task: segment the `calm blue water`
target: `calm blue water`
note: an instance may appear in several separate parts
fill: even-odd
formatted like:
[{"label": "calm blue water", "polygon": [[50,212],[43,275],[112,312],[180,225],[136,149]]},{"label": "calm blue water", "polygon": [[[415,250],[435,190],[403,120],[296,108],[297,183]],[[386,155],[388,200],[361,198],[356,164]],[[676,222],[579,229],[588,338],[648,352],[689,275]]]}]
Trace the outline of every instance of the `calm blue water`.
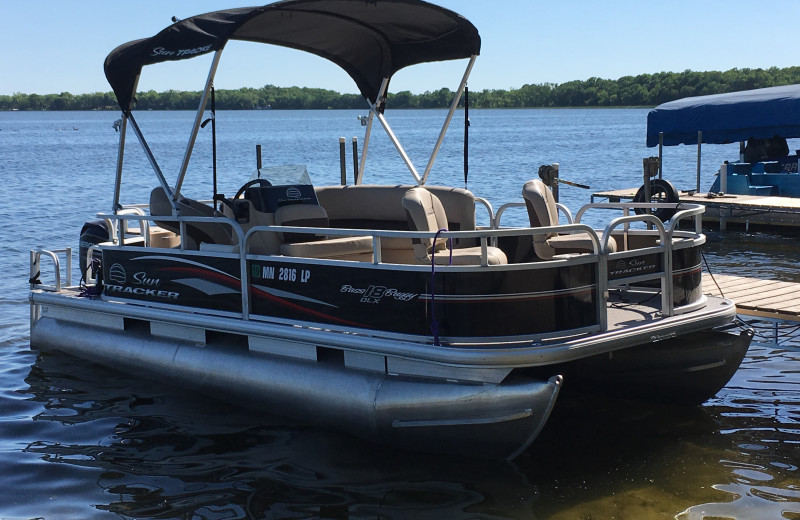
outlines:
[{"label": "calm blue water", "polygon": [[[705,406],[691,410],[597,402],[574,409],[560,408],[540,439],[513,464],[441,459],[378,448],[339,434],[259,414],[57,355],[37,355],[28,345],[28,251],[35,246],[76,248],[81,224],[111,207],[118,134],[111,128],[117,113],[0,113],[0,176],[4,203],[0,207],[0,442],[0,518],[336,518],[704,519],[800,519],[800,355],[794,345],[755,344],[733,381]],[[658,153],[644,146],[646,110],[472,110],[469,188],[495,205],[521,200],[520,187],[545,163],[560,162],[562,178],[590,185],[593,191],[641,185],[641,158]],[[220,191],[232,195],[255,169],[255,144],[263,145],[264,164],[305,163],[316,184],[339,182],[338,136],[347,137],[349,178],[351,136],[364,137],[355,111],[294,112],[264,111],[218,113]],[[710,235],[707,256],[713,270],[798,281],[796,237],[740,232]],[[137,117],[168,179],[175,179],[192,113],[144,112]],[[386,114],[415,164],[422,171],[444,117],[441,111],[404,111]],[[412,183],[389,140],[374,132],[365,182]],[[430,183],[463,186],[462,122],[456,119],[433,169]],[[156,182],[135,139],[126,148],[123,203],[143,202]],[[211,180],[209,126],[200,133],[184,191],[207,199]],[[695,188],[695,147],[665,149],[665,175],[681,189]],[[701,189],[710,187],[717,165],[739,152],[736,145],[705,148]],[[588,191],[562,186],[561,200],[574,210],[590,200]],[[508,214],[508,222],[524,222],[525,214]]]}]

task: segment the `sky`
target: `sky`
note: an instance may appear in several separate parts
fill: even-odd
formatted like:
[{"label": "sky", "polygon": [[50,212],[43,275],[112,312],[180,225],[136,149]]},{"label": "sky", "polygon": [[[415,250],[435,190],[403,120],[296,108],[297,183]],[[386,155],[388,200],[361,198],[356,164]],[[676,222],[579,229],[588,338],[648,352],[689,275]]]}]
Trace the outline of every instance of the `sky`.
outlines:
[{"label": "sky", "polygon": [[[669,71],[671,72],[799,66],[793,41],[800,18],[800,0],[671,0],[667,2],[647,2],[639,0],[433,0],[438,4],[462,14],[479,29],[483,47],[468,82],[471,90],[518,88],[526,84],[559,83],[596,77],[614,79],[624,76]],[[182,18],[210,11],[253,4],[239,0],[74,0],[0,0],[0,41],[5,50],[0,56],[0,95],[69,92],[76,94],[110,91],[101,66],[107,54],[121,43],[155,34],[170,24],[172,15]],[[219,89],[257,88],[267,85],[328,88],[345,94],[358,92],[349,76],[326,60],[296,51],[236,41],[226,46],[214,85]],[[207,75],[208,60],[196,59],[181,63],[145,67],[138,90],[201,90]],[[391,92],[407,90],[416,93],[458,87],[466,61],[415,66],[398,72],[392,80]]]}]

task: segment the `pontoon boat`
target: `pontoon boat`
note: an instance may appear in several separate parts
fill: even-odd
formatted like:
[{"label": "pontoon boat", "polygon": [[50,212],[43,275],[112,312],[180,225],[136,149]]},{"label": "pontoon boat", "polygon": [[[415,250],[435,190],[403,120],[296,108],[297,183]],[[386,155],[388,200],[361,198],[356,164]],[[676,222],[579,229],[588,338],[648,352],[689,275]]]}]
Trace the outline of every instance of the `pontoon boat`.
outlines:
[{"label": "pontoon boat", "polygon": [[[427,180],[480,48],[479,33],[469,21],[446,9],[416,0],[288,0],[261,7],[225,10],[179,20],[155,36],[121,45],[108,56],[104,68],[123,113],[112,211],[100,213],[81,230],[78,262],[85,281],[70,283],[71,249],[31,251],[31,346],[42,351],[57,350],[134,373],[155,377],[312,423],[341,429],[375,442],[446,453],[510,459],[524,451],[543,428],[561,388],[697,404],[711,397],[733,376],[748,347],[752,333],[734,325],[735,307],[730,301],[702,294],[700,206],[683,205],[666,224],[651,214],[634,214],[633,209],[651,204],[590,204],[571,216],[540,180],[519,179],[520,198],[496,208],[467,189],[430,185]],[[353,78],[370,109],[356,184],[315,186],[302,167],[265,168],[251,180],[243,171],[241,190],[230,198],[209,191],[208,202],[185,198],[182,189],[193,147],[211,96],[213,79],[225,43],[235,39],[302,49],[335,62]],[[213,53],[212,65],[179,171],[172,177],[162,170],[134,116],[136,85],[143,66]],[[466,59],[466,70],[426,167],[418,171],[393,133],[386,116],[388,81],[397,70],[419,62]],[[386,130],[412,178],[407,185],[371,185],[362,183],[370,134],[376,121]],[[125,139],[132,130],[155,171],[149,202],[121,205]],[[596,230],[580,221],[589,210],[611,214],[605,229]],[[527,211],[529,225],[507,226],[501,223],[509,208]],[[40,280],[43,258],[55,279]],[[678,222],[695,222],[689,231],[678,229]],[[477,225],[476,211],[489,225]]]}]

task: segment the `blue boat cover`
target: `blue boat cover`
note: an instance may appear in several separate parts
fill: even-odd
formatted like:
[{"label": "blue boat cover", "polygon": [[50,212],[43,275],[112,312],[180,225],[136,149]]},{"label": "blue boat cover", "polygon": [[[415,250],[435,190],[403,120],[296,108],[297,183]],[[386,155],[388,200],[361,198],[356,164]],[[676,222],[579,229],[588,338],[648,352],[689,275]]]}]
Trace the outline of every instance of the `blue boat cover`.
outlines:
[{"label": "blue boat cover", "polygon": [[657,106],[647,114],[647,147],[659,145],[659,133],[664,132],[663,144],[667,146],[681,144],[697,144],[698,131],[702,131],[702,142],[716,144],[745,141],[751,138],[767,138],[777,136],[787,138],[800,137],[800,84],[766,88],[713,95],[684,98]]}]

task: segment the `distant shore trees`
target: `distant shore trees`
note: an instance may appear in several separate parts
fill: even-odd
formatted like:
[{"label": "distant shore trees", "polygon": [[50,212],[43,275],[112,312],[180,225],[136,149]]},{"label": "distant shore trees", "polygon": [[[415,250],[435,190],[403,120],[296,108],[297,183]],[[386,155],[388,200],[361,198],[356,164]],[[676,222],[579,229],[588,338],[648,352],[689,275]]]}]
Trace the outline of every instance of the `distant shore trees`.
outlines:
[{"label": "distant shore trees", "polygon": [[[470,106],[474,108],[595,107],[653,106],[679,98],[800,83],[800,67],[772,68],[765,69],[733,69],[723,72],[716,71],[700,72],[688,70],[679,73],[667,72],[623,77],[615,80],[592,78],[561,83],[526,84],[519,89],[470,91]],[[327,89],[266,86],[259,88],[243,88],[236,90],[217,90],[216,95],[217,108],[221,110],[283,109],[363,109],[366,102],[357,94],[343,94]],[[112,92],[100,92],[85,94],[74,94],[63,92],[59,94],[26,94],[0,95],[0,110],[119,110]],[[201,94],[196,91],[176,91],[156,92],[151,90],[137,93],[136,108],[142,110],[196,110]],[[389,94],[387,104],[388,108],[446,108],[452,101],[453,92],[446,87],[436,91],[419,94],[403,91]]]}]

